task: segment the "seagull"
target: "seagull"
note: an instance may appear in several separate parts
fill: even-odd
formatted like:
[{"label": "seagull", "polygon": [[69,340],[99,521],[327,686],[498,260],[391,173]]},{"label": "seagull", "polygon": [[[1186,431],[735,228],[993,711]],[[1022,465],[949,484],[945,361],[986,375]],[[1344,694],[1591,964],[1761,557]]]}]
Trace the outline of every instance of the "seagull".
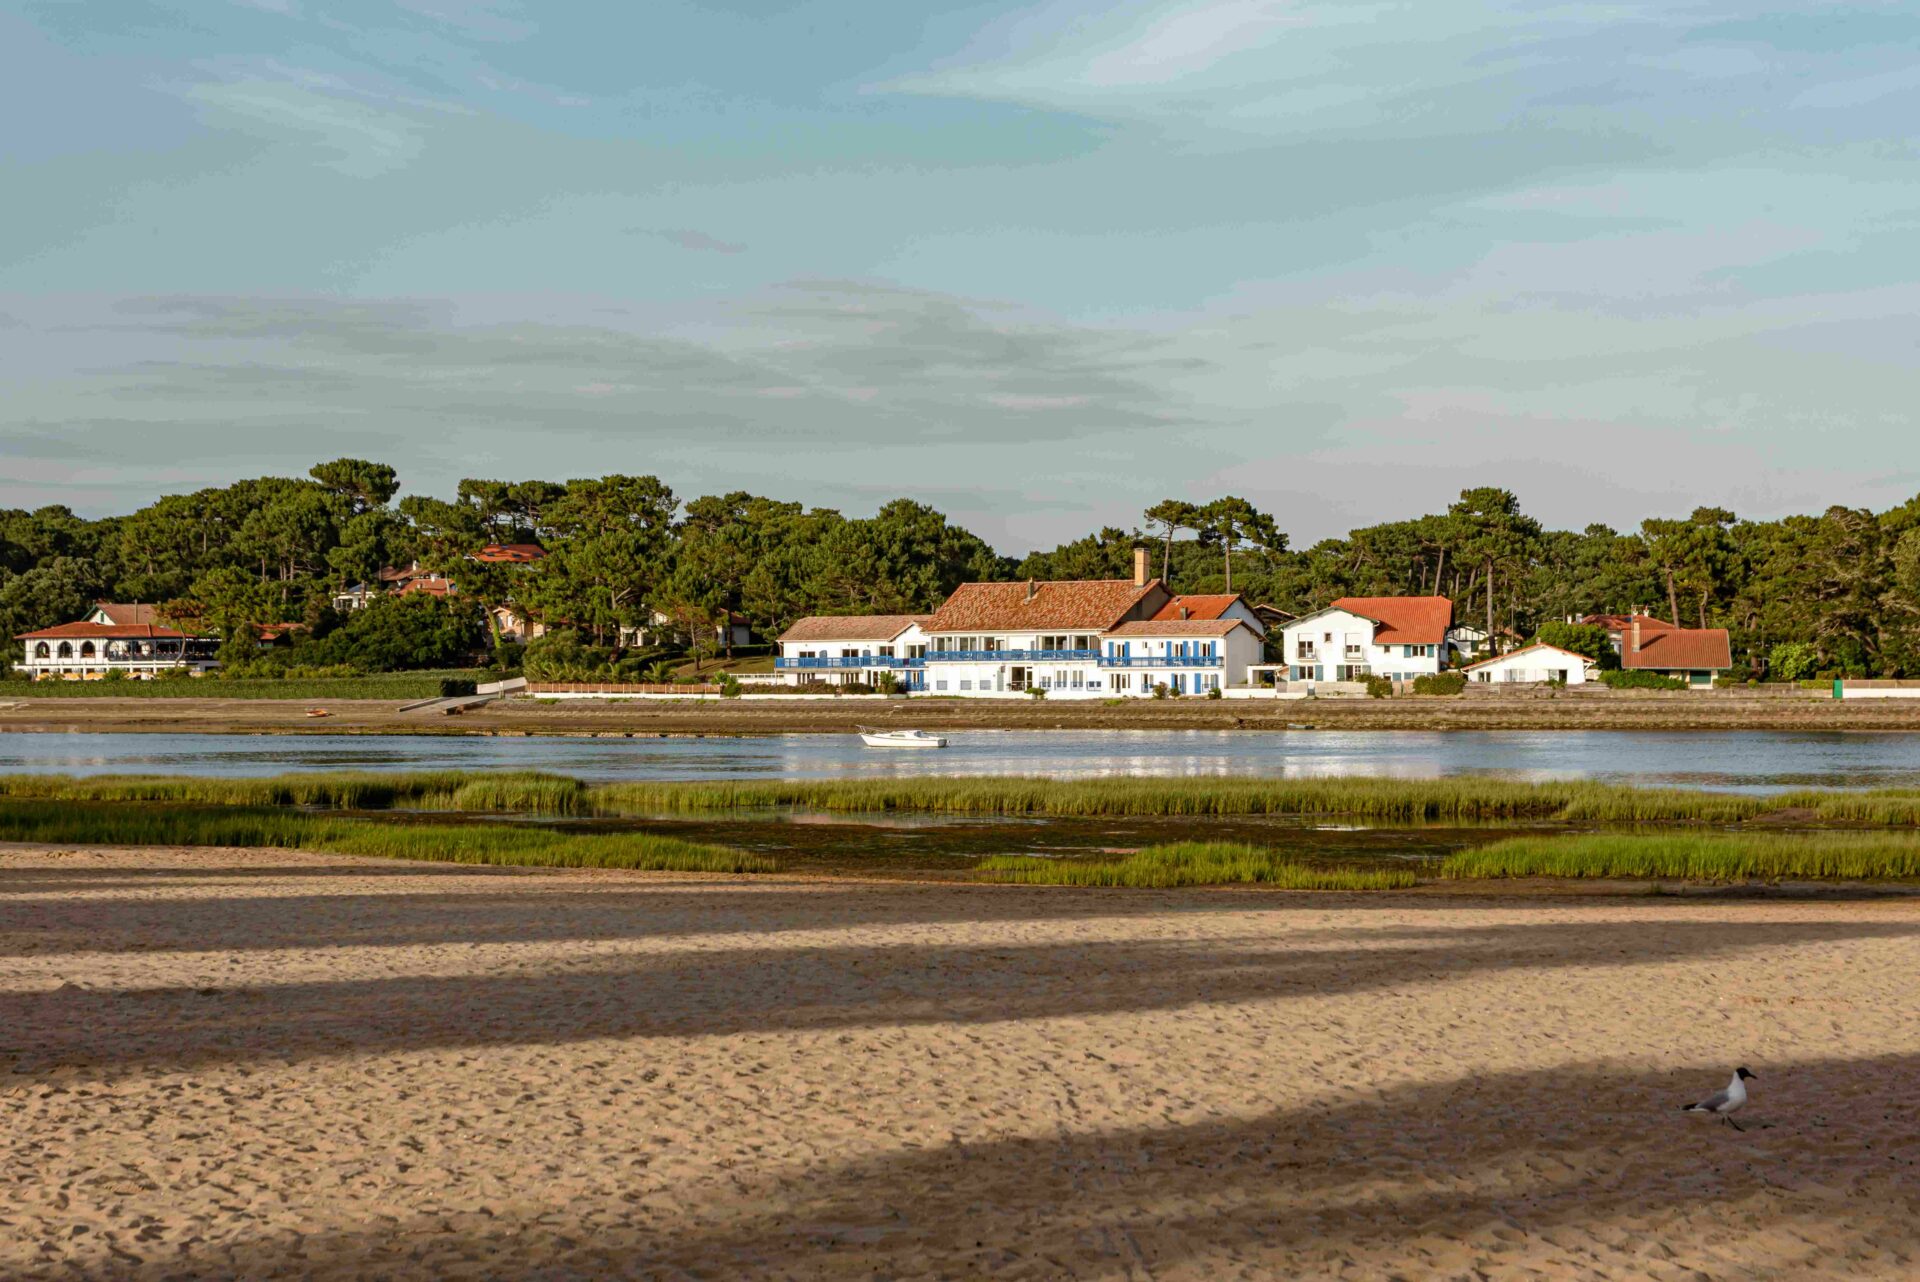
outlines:
[{"label": "seagull", "polygon": [[1730,1116],[1744,1106],[1748,1098],[1745,1080],[1756,1080],[1756,1076],[1743,1066],[1737,1069],[1726,1088],[1696,1103],[1679,1106],[1683,1112],[1712,1114],[1718,1116],[1736,1131],[1745,1131]]}]

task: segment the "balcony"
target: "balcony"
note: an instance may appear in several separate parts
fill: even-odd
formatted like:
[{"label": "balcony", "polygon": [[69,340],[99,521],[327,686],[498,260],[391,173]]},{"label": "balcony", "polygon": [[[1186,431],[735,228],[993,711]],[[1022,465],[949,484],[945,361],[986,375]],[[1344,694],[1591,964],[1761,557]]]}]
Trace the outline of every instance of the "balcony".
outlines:
[{"label": "balcony", "polygon": [[1090,661],[1100,658],[1098,649],[1008,650],[928,651],[927,660],[933,662],[1053,662]]},{"label": "balcony", "polygon": [[862,655],[855,656],[777,657],[775,663],[776,670],[818,670],[880,668],[892,669],[919,668],[923,666],[924,660],[894,656]]},{"label": "balcony", "polygon": [[1222,666],[1225,661],[1223,655],[1176,655],[1172,656],[1102,656],[1099,661],[1101,668],[1209,668]]}]

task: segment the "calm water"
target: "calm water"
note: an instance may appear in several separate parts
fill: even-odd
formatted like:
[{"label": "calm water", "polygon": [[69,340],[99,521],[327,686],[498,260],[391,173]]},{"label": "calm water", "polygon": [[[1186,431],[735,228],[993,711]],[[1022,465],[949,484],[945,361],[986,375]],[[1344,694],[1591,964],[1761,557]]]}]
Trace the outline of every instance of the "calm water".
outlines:
[{"label": "calm water", "polygon": [[47,772],[82,774],[141,772],[217,776],[262,776],[290,771],[357,769],[540,769],[593,780],[948,776],[1016,774],[1069,778],[1131,775],[1430,778],[1485,774],[1528,780],[1587,779],[1639,784],[1763,791],[1800,786],[1920,786],[1920,734],[1643,733],[1629,732],[1256,732],[1009,731],[955,733],[946,751],[867,750],[852,734],[726,738],[565,739],[438,736],[271,736],[180,734],[0,734],[0,773]]}]

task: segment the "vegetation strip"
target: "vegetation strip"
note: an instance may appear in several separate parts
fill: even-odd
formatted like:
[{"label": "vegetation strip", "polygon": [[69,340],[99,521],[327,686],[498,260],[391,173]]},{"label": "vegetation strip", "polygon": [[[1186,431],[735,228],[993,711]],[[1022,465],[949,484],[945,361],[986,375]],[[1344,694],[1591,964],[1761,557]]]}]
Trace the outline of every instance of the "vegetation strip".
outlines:
[{"label": "vegetation strip", "polygon": [[244,779],[150,776],[0,776],[0,797],[362,809],[385,808],[612,817],[798,807],[833,812],[882,812],[1074,817],[1344,816],[1398,822],[1524,819],[1585,823],[1731,823],[1782,815],[1810,822],[1896,826],[1920,826],[1920,790],[1814,791],[1758,796],[1583,782],[1529,783],[1477,778],[1434,780],[1343,779],[1309,780],[1130,778],[1073,781],[1015,777],[884,780],[766,780],[589,784],[570,777],[536,772],[429,771],[395,774],[331,773]]},{"label": "vegetation strip", "polygon": [[1668,879],[1717,882],[1787,879],[1828,880],[1869,880],[1920,877],[1920,836],[1906,833],[1751,833],[1584,834],[1548,837],[1515,837],[1451,855],[1442,866],[1442,876],[1459,879],[1526,877]]},{"label": "vegetation strip", "polygon": [[270,847],[382,858],[494,865],[745,873],[775,871],[776,861],[753,853],[645,833],[570,834],[539,827],[410,823],[402,824],[305,814],[282,809],[230,806],[133,805],[122,802],[24,801],[0,801],[0,840],[49,844]]},{"label": "vegetation strip", "polygon": [[1411,887],[1418,882],[1413,872],[1404,869],[1370,870],[1316,868],[1283,853],[1243,844],[1212,842],[1185,842],[1147,848],[1113,860],[1065,860],[1015,855],[984,858],[975,869],[980,880],[1026,884],[1153,888],[1225,884],[1260,884],[1282,889],[1369,891]]}]

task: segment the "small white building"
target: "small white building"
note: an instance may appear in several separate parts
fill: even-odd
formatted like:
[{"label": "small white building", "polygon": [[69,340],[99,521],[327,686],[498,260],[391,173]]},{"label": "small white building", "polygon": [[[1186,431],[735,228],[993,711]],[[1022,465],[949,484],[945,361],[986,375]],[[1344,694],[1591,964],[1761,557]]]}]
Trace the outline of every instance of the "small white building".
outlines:
[{"label": "small white building", "polygon": [[776,670],[787,684],[877,684],[883,674],[893,674],[902,690],[922,689],[928,640],[922,628],[930,616],[881,615],[873,616],[811,616],[800,619],[777,638]]},{"label": "small white building", "polygon": [[1583,655],[1557,647],[1539,643],[1467,666],[1463,671],[1470,681],[1492,684],[1542,684],[1556,681],[1569,685],[1586,684],[1590,674],[1597,677],[1597,666],[1593,660]]},{"label": "small white building", "polygon": [[1453,603],[1445,596],[1426,597],[1346,597],[1286,625],[1283,631],[1283,658],[1290,681],[1360,681],[1375,675],[1400,680],[1439,673],[1446,662]]}]

